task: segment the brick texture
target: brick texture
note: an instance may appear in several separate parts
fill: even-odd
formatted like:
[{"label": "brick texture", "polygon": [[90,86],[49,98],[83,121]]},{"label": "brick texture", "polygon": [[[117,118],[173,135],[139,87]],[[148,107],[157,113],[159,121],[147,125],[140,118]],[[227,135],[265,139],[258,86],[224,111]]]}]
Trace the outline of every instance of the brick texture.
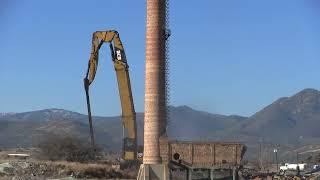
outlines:
[{"label": "brick texture", "polygon": [[157,164],[161,163],[159,139],[165,133],[166,111],[166,96],[165,92],[166,90],[165,59],[165,40],[164,36],[165,20],[165,0],[147,0],[147,10],[146,45],[146,49],[145,94],[145,106],[144,129],[144,153],[143,164]]}]

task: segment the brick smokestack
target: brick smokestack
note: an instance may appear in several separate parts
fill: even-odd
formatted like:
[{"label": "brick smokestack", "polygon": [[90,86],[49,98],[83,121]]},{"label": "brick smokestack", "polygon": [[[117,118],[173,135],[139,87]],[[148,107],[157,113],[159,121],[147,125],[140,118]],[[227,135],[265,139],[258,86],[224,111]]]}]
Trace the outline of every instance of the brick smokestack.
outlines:
[{"label": "brick smokestack", "polygon": [[147,13],[146,36],[146,63],[145,96],[145,106],[144,129],[144,151],[143,164],[161,164],[159,141],[159,137],[164,136],[166,131],[166,121],[167,117],[166,110],[166,64],[165,60],[166,56],[165,39],[166,17],[166,0],[147,0]]}]

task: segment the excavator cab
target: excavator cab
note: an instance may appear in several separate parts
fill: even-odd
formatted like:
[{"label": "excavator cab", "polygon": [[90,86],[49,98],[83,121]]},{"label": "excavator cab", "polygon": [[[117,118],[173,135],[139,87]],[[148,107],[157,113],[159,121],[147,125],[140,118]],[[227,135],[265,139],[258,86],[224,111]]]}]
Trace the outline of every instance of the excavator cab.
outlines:
[{"label": "excavator cab", "polygon": [[137,148],[135,143],[135,139],[127,137],[126,136],[123,140],[123,155],[124,159],[135,159],[137,155],[136,152],[137,154],[136,150]]}]

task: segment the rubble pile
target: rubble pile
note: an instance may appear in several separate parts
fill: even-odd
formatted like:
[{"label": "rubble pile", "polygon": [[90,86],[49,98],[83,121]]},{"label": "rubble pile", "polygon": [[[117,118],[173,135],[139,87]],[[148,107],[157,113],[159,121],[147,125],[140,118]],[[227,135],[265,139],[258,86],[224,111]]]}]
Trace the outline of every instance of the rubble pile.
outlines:
[{"label": "rubble pile", "polygon": [[69,163],[65,162],[61,163],[55,162],[39,162],[15,161],[13,162],[4,163],[0,164],[0,179],[4,179],[5,177],[9,177],[17,179],[26,180],[40,179],[57,178],[86,178],[84,179],[93,178],[97,178],[97,179],[101,178],[105,179],[106,178],[125,178],[127,179],[134,178],[135,174],[130,173],[130,170],[120,170],[112,169],[110,165],[92,164]]}]

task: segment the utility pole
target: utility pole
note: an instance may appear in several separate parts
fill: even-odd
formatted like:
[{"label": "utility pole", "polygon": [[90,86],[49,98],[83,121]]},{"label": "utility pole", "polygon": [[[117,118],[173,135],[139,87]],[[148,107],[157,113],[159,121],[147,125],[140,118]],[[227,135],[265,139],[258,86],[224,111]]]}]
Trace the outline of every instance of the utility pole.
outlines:
[{"label": "utility pole", "polygon": [[262,137],[259,141],[259,160],[260,170],[265,170],[265,169],[264,162],[265,164],[263,155],[264,149],[264,140]]},{"label": "utility pole", "polygon": [[279,149],[275,148],[274,151],[276,159],[277,171],[278,174],[278,158],[277,154],[278,150]]}]

